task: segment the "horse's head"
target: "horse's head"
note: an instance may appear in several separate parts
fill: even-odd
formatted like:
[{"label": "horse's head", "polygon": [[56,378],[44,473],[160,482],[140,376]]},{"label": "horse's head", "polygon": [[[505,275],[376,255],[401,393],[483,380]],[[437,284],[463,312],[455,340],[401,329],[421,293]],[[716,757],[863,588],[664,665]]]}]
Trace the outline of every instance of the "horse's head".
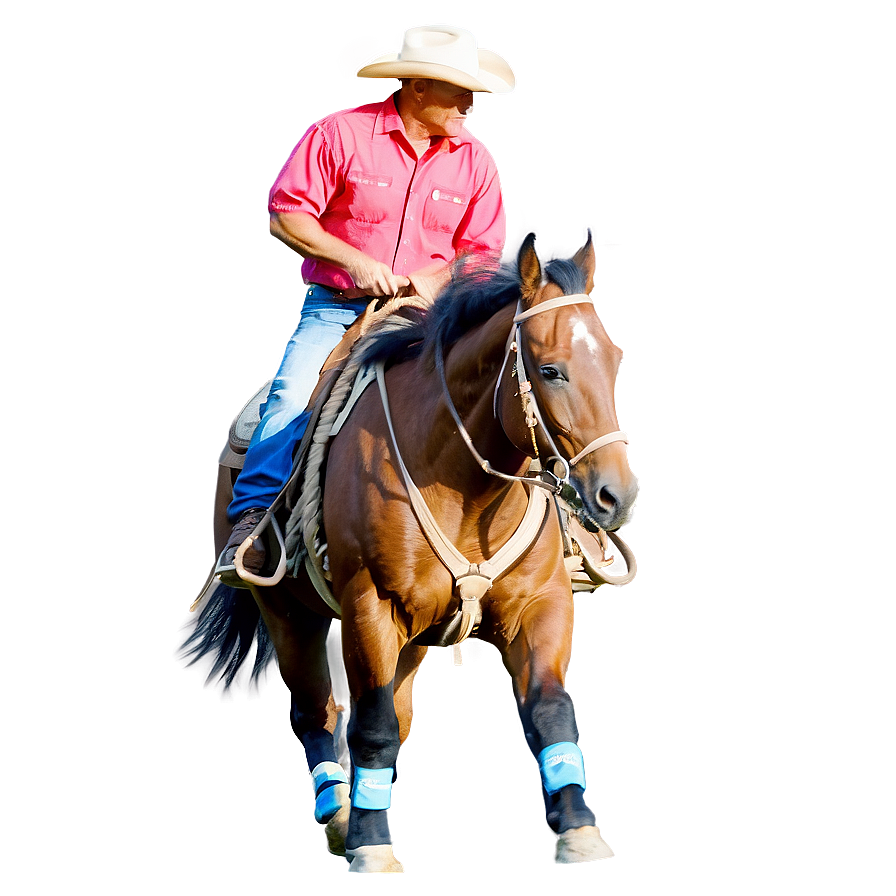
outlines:
[{"label": "horse's head", "polygon": [[[619,430],[614,401],[615,382],[622,353],[610,340],[588,295],[593,288],[595,260],[590,234],[587,242],[571,260],[549,262],[545,278],[534,247],[534,234],[528,235],[519,252],[518,263],[521,285],[520,313],[516,316],[518,345],[517,368],[522,360],[524,373],[517,391],[527,392],[526,379],[531,385],[531,411],[540,419],[533,431],[539,456],[545,464],[552,456],[560,456],[559,468],[569,467],[569,479],[582,503],[581,518],[604,529],[615,530],[627,521],[638,490],[637,480],[629,467],[624,436]],[[520,420],[519,399],[510,399],[510,389],[505,389],[501,401],[502,421],[512,441],[522,448],[521,438],[528,439],[528,453],[532,453],[531,436],[525,435],[518,422],[507,423],[511,414],[516,422]]]}]

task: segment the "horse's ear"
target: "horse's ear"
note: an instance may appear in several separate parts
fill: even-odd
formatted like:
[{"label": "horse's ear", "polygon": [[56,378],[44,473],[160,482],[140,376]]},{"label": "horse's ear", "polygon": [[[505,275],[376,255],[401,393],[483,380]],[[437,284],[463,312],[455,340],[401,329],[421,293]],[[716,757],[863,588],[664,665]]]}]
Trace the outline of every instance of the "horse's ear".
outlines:
[{"label": "horse's ear", "polygon": [[594,282],[593,277],[596,264],[594,251],[592,241],[592,234],[589,227],[587,242],[573,257],[573,262],[584,272],[586,279],[586,293],[590,294],[594,287]]},{"label": "horse's ear", "polygon": [[537,292],[541,284],[542,275],[541,266],[534,248],[535,237],[534,233],[529,233],[525,239],[518,254],[518,266],[521,282],[521,293],[524,301],[531,300]]}]

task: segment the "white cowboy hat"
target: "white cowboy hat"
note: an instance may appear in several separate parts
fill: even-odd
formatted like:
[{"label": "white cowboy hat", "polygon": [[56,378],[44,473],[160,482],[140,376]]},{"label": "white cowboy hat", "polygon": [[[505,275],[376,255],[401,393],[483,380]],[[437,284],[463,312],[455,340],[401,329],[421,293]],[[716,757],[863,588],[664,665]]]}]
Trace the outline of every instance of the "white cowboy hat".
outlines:
[{"label": "white cowboy hat", "polygon": [[403,45],[400,53],[381,56],[358,70],[358,77],[377,78],[429,78],[443,81],[474,91],[500,93],[509,93],[515,85],[515,78],[508,64],[498,55],[488,50],[478,49],[475,37],[466,30],[450,26],[437,25],[412,28],[405,33]]}]

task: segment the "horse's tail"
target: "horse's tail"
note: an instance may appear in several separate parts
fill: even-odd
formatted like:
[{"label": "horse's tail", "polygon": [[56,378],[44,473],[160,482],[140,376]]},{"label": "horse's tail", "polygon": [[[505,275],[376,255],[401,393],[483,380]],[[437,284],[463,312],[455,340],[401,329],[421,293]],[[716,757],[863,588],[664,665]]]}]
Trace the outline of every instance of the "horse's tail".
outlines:
[{"label": "horse's tail", "polygon": [[192,665],[208,654],[217,655],[207,678],[207,683],[216,678],[224,683],[225,690],[231,686],[239,670],[251,651],[253,640],[257,644],[250,681],[257,681],[262,672],[274,657],[273,645],[254,598],[249,591],[219,584],[194,623],[193,631],[181,646],[182,655],[191,659],[188,665]]}]

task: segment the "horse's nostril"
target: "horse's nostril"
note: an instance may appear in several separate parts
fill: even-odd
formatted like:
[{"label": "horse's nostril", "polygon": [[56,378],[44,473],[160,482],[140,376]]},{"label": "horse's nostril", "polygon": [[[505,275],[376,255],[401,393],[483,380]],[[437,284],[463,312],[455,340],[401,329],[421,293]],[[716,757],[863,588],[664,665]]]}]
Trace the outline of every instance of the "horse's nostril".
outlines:
[{"label": "horse's nostril", "polygon": [[603,508],[607,510],[613,510],[618,504],[618,500],[615,494],[605,486],[602,486],[598,492],[597,497],[597,503]]}]

